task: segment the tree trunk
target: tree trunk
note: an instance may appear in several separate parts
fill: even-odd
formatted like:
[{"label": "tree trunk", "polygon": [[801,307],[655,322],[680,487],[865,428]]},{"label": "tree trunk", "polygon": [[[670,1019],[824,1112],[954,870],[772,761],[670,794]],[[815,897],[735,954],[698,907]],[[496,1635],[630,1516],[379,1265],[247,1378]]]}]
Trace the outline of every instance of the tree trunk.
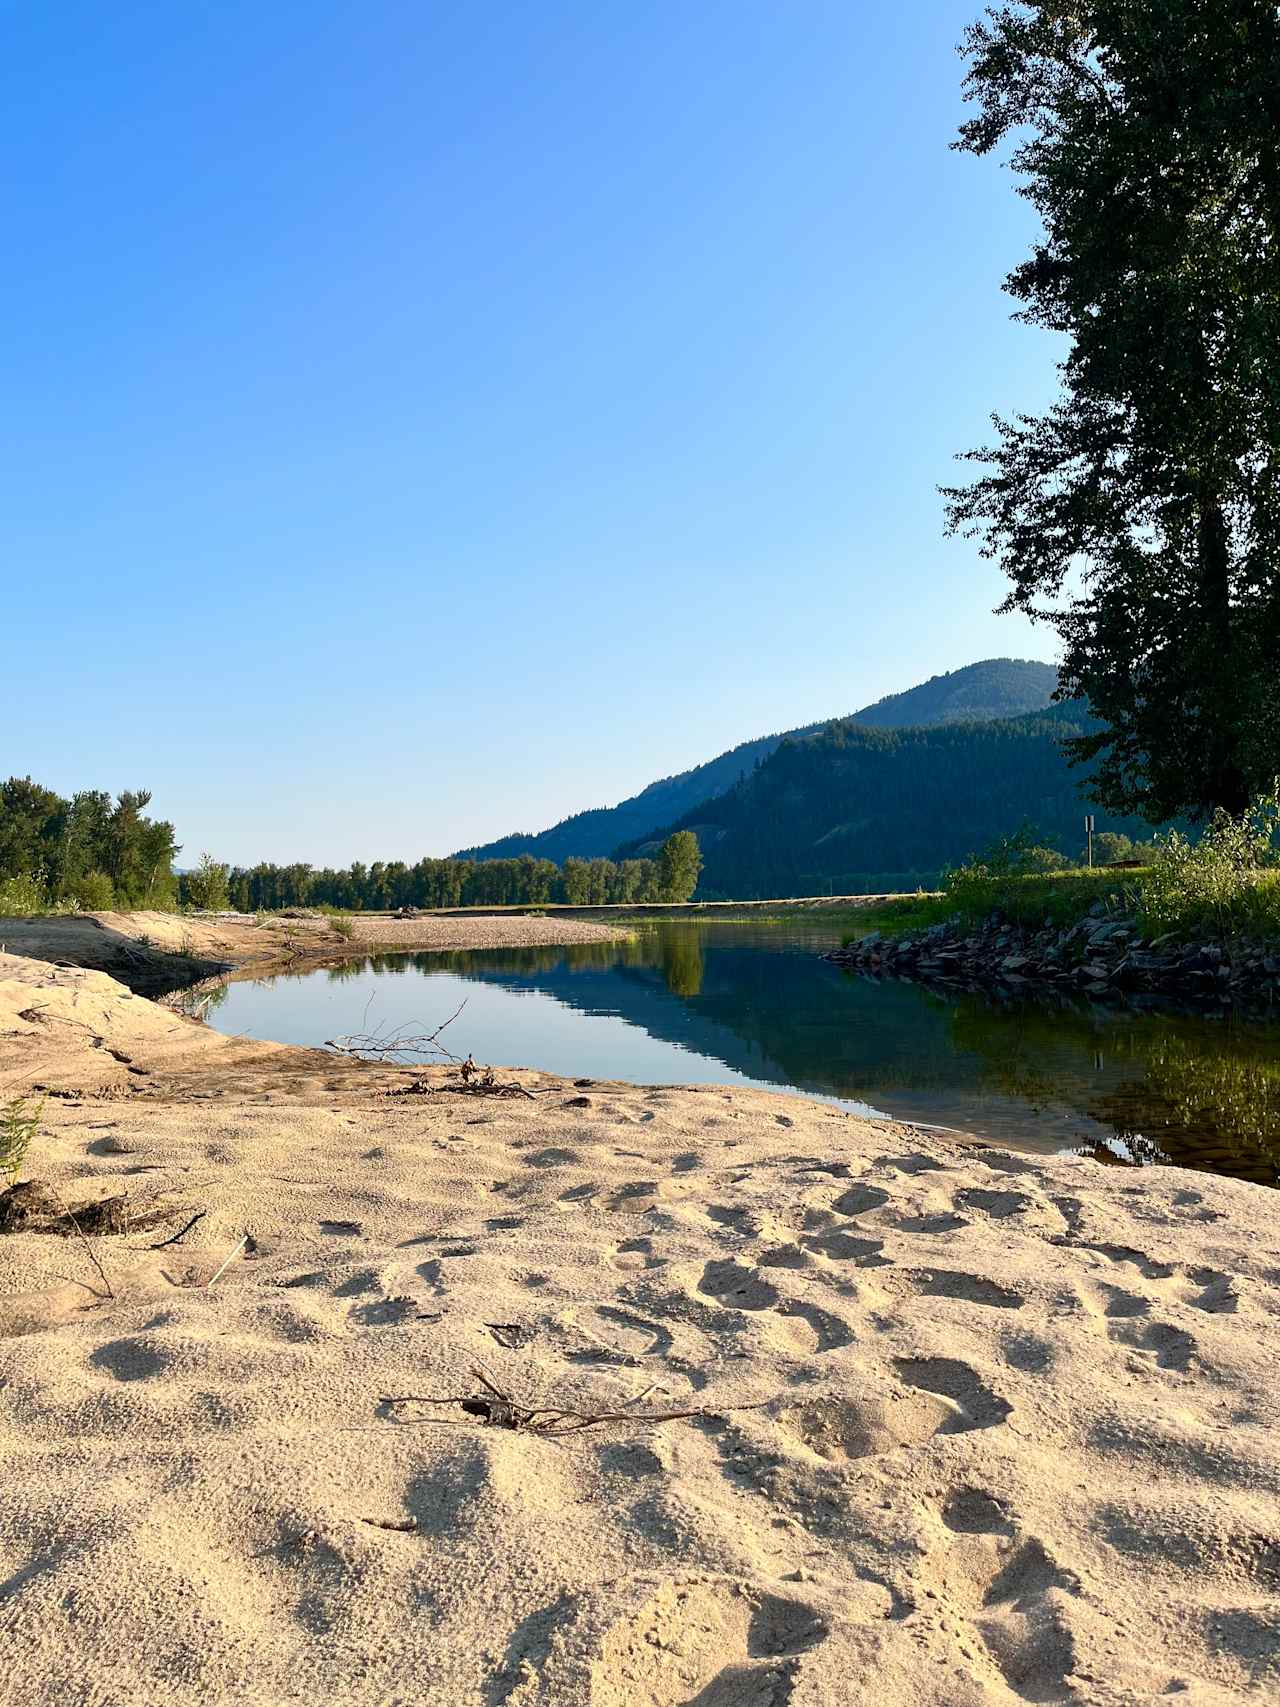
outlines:
[{"label": "tree trunk", "polygon": [[1250,801],[1249,789],[1239,761],[1240,741],[1239,712],[1241,697],[1235,671],[1231,602],[1229,533],[1226,518],[1216,491],[1202,493],[1199,511],[1198,548],[1201,614],[1205,651],[1201,664],[1204,692],[1202,703],[1210,708],[1205,727],[1207,750],[1205,754],[1206,803],[1237,815],[1244,812]]}]

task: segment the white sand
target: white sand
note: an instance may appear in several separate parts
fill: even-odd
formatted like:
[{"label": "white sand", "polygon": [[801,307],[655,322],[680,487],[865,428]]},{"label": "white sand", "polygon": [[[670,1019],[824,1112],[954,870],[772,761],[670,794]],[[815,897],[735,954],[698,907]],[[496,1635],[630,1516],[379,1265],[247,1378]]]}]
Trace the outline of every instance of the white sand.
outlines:
[{"label": "white sand", "polygon": [[[976,1149],[761,1091],[574,1085],[525,1070],[536,1099],[385,1095],[415,1076],[219,1036],[130,995],[104,975],[0,957],[0,1099],[37,1081],[55,1089],[27,1169],[72,1198],[123,1189],[207,1214],[179,1244],[153,1251],[164,1230],[96,1241],[115,1298],[108,1298],[78,1241],[30,1232],[0,1239],[0,1700],[20,1704],[359,1703],[364,1707],[821,1707],[1042,1702],[1204,1704],[1280,1699],[1280,1236],[1276,1197],[1260,1187],[1162,1167],[1140,1173]],[[381,1395],[477,1393],[477,1367],[521,1400],[591,1410],[705,1407],[705,1416],[549,1438],[480,1423],[457,1408],[385,1407]],[[206,1286],[247,1231],[254,1246]]]}]

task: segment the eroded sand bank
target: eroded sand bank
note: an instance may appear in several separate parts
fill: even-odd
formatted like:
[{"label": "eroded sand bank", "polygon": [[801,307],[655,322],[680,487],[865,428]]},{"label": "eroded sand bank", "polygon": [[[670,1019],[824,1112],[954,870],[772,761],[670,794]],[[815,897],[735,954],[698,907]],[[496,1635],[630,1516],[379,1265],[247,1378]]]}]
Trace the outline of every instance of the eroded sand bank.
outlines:
[{"label": "eroded sand bank", "polygon": [[[452,1093],[390,1095],[425,1076],[221,1036],[142,999],[100,972],[0,958],[0,1098],[40,1083],[52,1092],[28,1167],[70,1199],[122,1191],[204,1217],[180,1242],[155,1251],[167,1228],[96,1241],[111,1299],[77,1239],[30,1233],[0,1238],[0,1700],[38,1704],[343,1703],[413,1707],[904,1707],[918,1703],[1207,1703],[1280,1698],[1280,1244],[1273,1193],[1167,1167],[1139,1173],[975,1148],[761,1091],[564,1082],[532,1069],[502,1073],[533,1097]],[[479,1394],[478,1368],[520,1400],[583,1410],[701,1409],[697,1417],[548,1438],[425,1406],[387,1407],[383,1396]]]}]

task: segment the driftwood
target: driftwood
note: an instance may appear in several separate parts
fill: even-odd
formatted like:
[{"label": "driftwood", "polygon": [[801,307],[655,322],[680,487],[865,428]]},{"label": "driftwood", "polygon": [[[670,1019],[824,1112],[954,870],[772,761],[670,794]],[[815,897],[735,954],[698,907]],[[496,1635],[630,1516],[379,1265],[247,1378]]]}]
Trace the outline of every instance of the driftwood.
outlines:
[{"label": "driftwood", "polygon": [[[472,1372],[485,1391],[481,1394],[434,1396],[421,1395],[383,1396],[380,1403],[394,1407],[410,1404],[456,1406],[479,1424],[553,1437],[564,1436],[595,1427],[621,1423],[649,1426],[672,1420],[719,1416],[727,1412],[761,1409],[773,1401],[725,1406],[696,1407],[644,1413],[625,1408],[587,1412],[558,1406],[530,1407],[504,1392],[479,1368]],[[401,1419],[401,1425],[430,1424],[466,1426],[462,1419],[428,1416]]]},{"label": "driftwood", "polygon": [[461,1067],[463,1063],[460,1058],[439,1041],[442,1033],[460,1016],[466,1005],[465,999],[453,1014],[430,1033],[413,1033],[407,1023],[390,1031],[379,1030],[371,1033],[351,1034],[325,1041],[323,1047],[345,1055],[408,1064],[406,1058],[432,1055]]}]

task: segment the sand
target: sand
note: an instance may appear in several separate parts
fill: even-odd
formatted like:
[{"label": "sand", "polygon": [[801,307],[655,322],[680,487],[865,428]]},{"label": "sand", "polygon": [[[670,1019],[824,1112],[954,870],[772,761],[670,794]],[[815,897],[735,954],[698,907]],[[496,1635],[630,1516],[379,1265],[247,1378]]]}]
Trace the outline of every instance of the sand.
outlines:
[{"label": "sand", "polygon": [[[341,1063],[315,1052],[225,1038],[133,993],[104,973],[0,955],[0,1099],[39,1083],[51,1092],[27,1169],[71,1200],[120,1192],[173,1209],[165,1227],[93,1241],[109,1289],[77,1239],[29,1232],[0,1238],[0,1701],[29,1704],[357,1703],[366,1707],[904,1707],[935,1703],[1216,1703],[1280,1699],[1280,1245],[1275,1196],[1261,1187],[1165,1167],[1137,1172],[969,1146],[764,1091],[567,1082],[529,1068],[502,1072],[532,1096],[456,1095],[446,1075]],[[477,1370],[519,1401],[635,1419],[558,1436],[513,1429],[452,1406],[386,1403],[399,1395],[484,1396]],[[150,1248],[200,1210],[204,1217],[175,1244]],[[663,1408],[696,1415],[647,1424]]]}]

